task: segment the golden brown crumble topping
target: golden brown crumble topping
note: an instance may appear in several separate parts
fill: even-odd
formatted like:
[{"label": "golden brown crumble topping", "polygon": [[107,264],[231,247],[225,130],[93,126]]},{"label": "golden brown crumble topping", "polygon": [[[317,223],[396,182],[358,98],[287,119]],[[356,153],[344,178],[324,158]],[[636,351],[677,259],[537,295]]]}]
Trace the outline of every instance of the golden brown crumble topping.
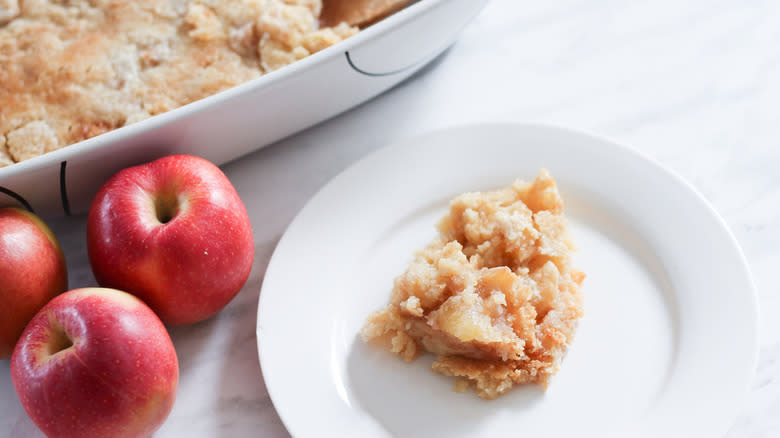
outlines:
[{"label": "golden brown crumble topping", "polygon": [[322,8],[322,0],[0,0],[0,167],[45,153],[102,133],[167,111],[234,86],[286,65],[338,42],[358,32],[357,28],[344,24],[319,29],[318,18]]},{"label": "golden brown crumble topping", "polygon": [[574,248],[563,212],[563,203],[553,179],[544,168],[533,183],[516,182],[508,188],[489,192],[464,194],[451,201],[449,213],[439,223],[439,237],[415,255],[406,272],[395,279],[390,304],[369,317],[361,333],[365,341],[378,340],[406,360],[411,360],[424,351],[437,354],[432,370],[446,375],[460,377],[455,390],[463,391],[467,381],[482,398],[492,399],[510,389],[514,384],[538,383],[546,386],[550,377],[556,373],[574,334],[578,319],[582,316],[583,299],[580,287],[585,275],[571,266],[571,254]]}]

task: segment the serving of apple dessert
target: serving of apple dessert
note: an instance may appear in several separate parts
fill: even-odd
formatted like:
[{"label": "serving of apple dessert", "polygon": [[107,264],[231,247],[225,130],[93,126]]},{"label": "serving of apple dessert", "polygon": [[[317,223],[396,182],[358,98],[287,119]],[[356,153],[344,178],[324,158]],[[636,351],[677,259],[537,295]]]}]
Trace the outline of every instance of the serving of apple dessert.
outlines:
[{"label": "serving of apple dessert", "polygon": [[563,203],[554,179],[543,169],[532,183],[518,181],[506,188],[494,191],[465,193],[451,201],[449,211],[438,225],[439,236],[415,255],[406,272],[395,279],[390,302],[385,308],[370,315],[361,333],[364,340],[378,342],[408,361],[427,351],[438,356],[431,369],[444,375],[458,377],[455,390],[464,390],[471,385],[482,398],[493,399],[516,384],[535,383],[546,386],[550,377],[556,373],[572,339],[579,319],[583,314],[583,297],[581,289],[585,274],[570,265],[574,247],[563,212]]}]

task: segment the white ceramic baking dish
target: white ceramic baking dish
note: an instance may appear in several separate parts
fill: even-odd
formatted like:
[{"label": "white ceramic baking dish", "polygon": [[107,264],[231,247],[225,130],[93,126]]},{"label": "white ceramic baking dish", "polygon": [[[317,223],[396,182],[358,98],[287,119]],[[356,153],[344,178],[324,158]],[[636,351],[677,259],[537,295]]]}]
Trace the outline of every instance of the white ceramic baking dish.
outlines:
[{"label": "white ceramic baking dish", "polygon": [[217,164],[222,164],[322,121],[366,101],[405,79],[437,56],[453,43],[458,33],[485,4],[488,0],[421,0],[365,29],[355,36],[293,64],[236,87],[152,118],[100,135],[48,154],[0,169],[0,206],[21,205],[47,216],[68,215],[86,211],[94,195],[105,180],[120,169],[169,154],[184,153],[201,156]]}]

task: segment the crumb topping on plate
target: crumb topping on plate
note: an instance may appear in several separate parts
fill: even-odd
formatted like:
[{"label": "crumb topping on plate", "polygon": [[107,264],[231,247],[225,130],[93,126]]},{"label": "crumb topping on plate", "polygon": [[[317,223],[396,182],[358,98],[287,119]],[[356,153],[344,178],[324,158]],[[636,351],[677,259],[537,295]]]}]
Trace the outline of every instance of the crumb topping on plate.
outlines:
[{"label": "crumb topping on plate", "polygon": [[481,397],[491,399],[505,392],[515,384],[536,383],[546,386],[550,377],[557,372],[583,312],[583,297],[580,287],[586,275],[570,265],[574,247],[563,212],[563,203],[553,179],[544,168],[532,183],[518,182],[502,190],[464,194],[451,201],[449,213],[439,223],[439,237],[415,255],[406,272],[396,278],[389,305],[369,317],[361,333],[365,341],[378,340],[406,360],[412,360],[425,350],[438,356],[431,369],[442,374],[461,378],[456,384],[456,390],[464,391],[466,381]]}]

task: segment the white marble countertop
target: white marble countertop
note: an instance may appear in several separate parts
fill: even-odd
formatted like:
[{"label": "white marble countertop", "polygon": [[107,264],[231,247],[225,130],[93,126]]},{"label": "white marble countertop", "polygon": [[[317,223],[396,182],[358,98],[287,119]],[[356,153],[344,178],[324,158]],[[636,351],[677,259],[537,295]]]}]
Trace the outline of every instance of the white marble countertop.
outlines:
[{"label": "white marble countertop", "polygon": [[[390,142],[446,126],[483,121],[527,121],[551,123],[604,135],[647,153],[689,180],[711,201],[735,233],[749,261],[759,292],[760,308],[760,357],[757,372],[745,404],[728,437],[780,437],[780,290],[773,280],[780,266],[780,42],[780,3],[773,0],[741,1],[675,1],[565,0],[554,2],[493,0],[442,57],[400,86],[347,113],[223,167],[246,202],[255,230],[256,259],[249,283],[230,305],[214,318],[195,325],[170,329],[180,360],[180,388],[173,412],[156,436],[288,436],[266,392],[257,356],[255,330],[259,289],[271,253],[289,221],[321,185],[362,156]],[[67,253],[71,288],[96,285],[87,263],[84,216],[50,220]],[[0,435],[24,437],[41,435],[22,410],[10,381],[8,360],[0,361]]]}]

